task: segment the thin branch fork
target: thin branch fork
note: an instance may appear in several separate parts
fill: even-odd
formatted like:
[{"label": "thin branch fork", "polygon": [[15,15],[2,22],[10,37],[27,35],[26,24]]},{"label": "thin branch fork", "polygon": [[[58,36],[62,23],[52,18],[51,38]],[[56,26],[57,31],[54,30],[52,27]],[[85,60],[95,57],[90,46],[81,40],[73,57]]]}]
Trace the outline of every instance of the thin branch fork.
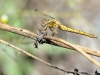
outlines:
[{"label": "thin branch fork", "polygon": [[[27,37],[28,38],[34,39],[35,37],[37,37],[37,35],[27,30],[21,28],[14,27],[6,24],[0,23],[0,29],[7,31],[20,35]],[[89,54],[94,56],[100,57],[100,51],[94,50],[86,47],[83,47],[78,45],[72,44],[78,48],[79,48],[85,52]],[[74,50],[75,49],[69,46],[69,45],[67,45],[59,41],[59,38],[56,38],[57,37],[45,36],[45,39],[48,39],[53,42],[56,43],[59,46],[63,47],[63,48],[71,49],[71,50]],[[55,39],[57,39],[55,40]],[[56,40],[58,40],[56,41]]]},{"label": "thin branch fork", "polygon": [[75,50],[82,54],[84,56],[93,63],[100,68],[100,63],[95,60],[88,55],[88,54],[83,51],[78,47],[73,44],[70,43],[61,39],[58,40],[57,38],[52,38],[53,40],[62,42],[63,43],[70,46],[71,47]]}]

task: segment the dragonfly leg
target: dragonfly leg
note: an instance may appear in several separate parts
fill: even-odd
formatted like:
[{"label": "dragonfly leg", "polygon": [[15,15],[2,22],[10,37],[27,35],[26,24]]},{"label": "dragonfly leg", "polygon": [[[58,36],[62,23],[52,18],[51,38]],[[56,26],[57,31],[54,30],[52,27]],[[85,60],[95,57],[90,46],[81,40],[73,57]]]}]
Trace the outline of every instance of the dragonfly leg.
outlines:
[{"label": "dragonfly leg", "polygon": [[45,31],[46,36],[47,34],[47,29],[45,30],[41,29],[43,30],[38,29],[37,31],[40,32]]},{"label": "dragonfly leg", "polygon": [[45,31],[47,35],[47,26],[44,27],[37,30],[37,34],[42,31]]},{"label": "dragonfly leg", "polygon": [[45,26],[43,29],[44,31],[47,30],[48,26]]},{"label": "dragonfly leg", "polygon": [[49,28],[52,32],[52,36],[56,35],[57,33],[58,32],[53,30],[55,29],[53,29],[49,27]]},{"label": "dragonfly leg", "polygon": [[43,27],[38,30],[43,31],[47,30],[48,26],[44,26],[46,27]]}]

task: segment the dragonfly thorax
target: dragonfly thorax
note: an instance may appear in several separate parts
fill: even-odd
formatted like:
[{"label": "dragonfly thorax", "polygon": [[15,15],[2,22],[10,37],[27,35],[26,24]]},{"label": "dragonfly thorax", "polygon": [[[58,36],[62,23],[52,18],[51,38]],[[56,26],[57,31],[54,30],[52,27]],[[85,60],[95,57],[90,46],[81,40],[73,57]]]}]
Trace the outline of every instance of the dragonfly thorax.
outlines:
[{"label": "dragonfly thorax", "polygon": [[53,28],[57,28],[58,26],[59,24],[60,26],[60,22],[56,21],[58,20],[52,19],[43,19],[41,22],[42,27],[49,26],[47,27]]},{"label": "dragonfly thorax", "polygon": [[58,28],[58,24],[59,26],[60,24],[57,20],[53,19],[49,20],[48,21],[48,26],[51,28]]}]

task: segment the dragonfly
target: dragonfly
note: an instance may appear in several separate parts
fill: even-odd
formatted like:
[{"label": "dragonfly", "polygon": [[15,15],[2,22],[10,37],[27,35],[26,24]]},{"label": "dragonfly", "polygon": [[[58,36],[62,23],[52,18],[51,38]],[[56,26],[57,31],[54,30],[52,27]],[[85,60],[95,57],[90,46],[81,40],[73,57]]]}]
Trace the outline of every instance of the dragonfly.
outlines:
[{"label": "dragonfly", "polygon": [[49,27],[50,31],[51,29],[52,35],[53,36],[57,34],[57,31],[58,29],[62,31],[65,31],[78,34],[90,37],[91,38],[97,38],[97,36],[93,35],[93,34],[82,31],[70,28],[62,24],[57,20],[53,17],[44,13],[41,11],[37,9],[33,10],[36,12],[34,13],[38,13],[42,15],[43,16],[49,17],[51,19],[42,19],[40,23],[43,28],[42,30],[47,30]]}]

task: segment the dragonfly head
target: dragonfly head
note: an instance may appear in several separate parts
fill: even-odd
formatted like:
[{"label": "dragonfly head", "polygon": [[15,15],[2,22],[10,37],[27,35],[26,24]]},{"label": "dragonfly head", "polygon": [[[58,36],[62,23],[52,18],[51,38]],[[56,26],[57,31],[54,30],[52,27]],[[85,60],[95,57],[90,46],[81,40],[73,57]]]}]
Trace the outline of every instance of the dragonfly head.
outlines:
[{"label": "dragonfly head", "polygon": [[43,19],[41,22],[41,26],[44,27],[47,25],[48,21],[47,19]]}]

